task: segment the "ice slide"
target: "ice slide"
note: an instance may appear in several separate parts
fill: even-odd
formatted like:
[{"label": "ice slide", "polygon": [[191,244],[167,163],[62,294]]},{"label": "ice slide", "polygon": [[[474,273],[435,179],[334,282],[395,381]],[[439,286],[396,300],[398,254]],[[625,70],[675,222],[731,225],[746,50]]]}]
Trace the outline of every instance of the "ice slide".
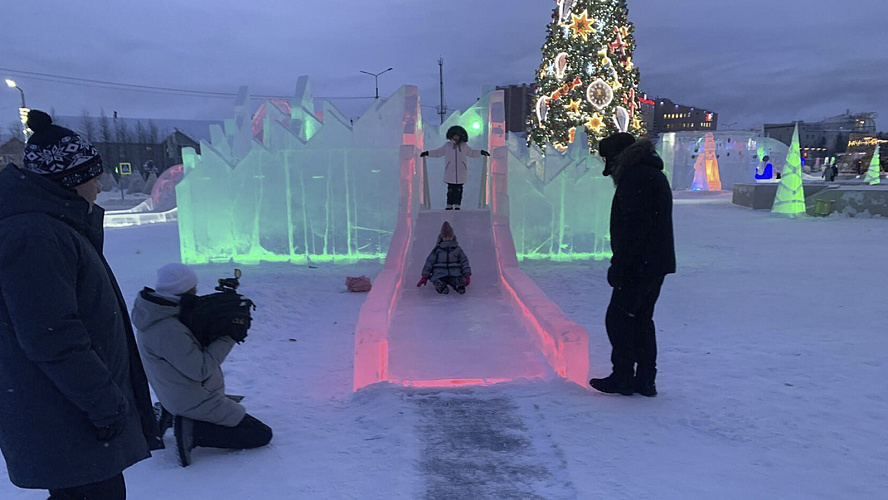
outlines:
[{"label": "ice slide", "polygon": [[[405,143],[401,152],[402,203],[398,222],[383,268],[361,310],[355,334],[354,390],[379,382],[419,387],[448,387],[466,385],[486,385],[518,379],[549,378],[559,376],[586,387],[588,372],[588,334],[581,326],[569,320],[519,268],[508,222],[507,161],[502,92],[491,93],[489,133],[490,169],[488,180],[489,209],[457,211],[426,210],[417,202],[416,183],[410,180],[422,175],[417,166],[419,148]],[[473,269],[472,282],[465,295],[454,294],[438,295],[432,286],[416,287],[424,261],[435,244],[441,225],[446,220],[451,223]]]}]

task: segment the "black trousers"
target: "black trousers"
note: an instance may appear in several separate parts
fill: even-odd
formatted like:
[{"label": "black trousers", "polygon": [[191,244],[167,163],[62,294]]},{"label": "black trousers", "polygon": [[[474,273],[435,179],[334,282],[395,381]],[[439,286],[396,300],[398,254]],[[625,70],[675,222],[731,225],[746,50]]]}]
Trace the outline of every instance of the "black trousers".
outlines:
[{"label": "black trousers", "polygon": [[194,446],[230,449],[246,449],[255,448],[267,445],[272,437],[272,429],[248,413],[236,427],[228,427],[195,420],[193,426]]},{"label": "black trousers", "polygon": [[655,325],[653,319],[654,309],[665,277],[659,277],[654,279],[627,283],[613,289],[612,297],[606,312],[606,329],[612,348],[611,358],[614,376],[624,379],[636,378],[648,384],[655,381],[657,350]]},{"label": "black trousers", "polygon": [[461,203],[463,192],[463,184],[456,184],[448,183],[447,198],[447,205],[461,205]]},{"label": "black trousers", "polygon": [[112,478],[102,481],[72,488],[54,489],[49,490],[50,496],[49,500],[126,500],[126,488],[124,478],[122,472]]}]

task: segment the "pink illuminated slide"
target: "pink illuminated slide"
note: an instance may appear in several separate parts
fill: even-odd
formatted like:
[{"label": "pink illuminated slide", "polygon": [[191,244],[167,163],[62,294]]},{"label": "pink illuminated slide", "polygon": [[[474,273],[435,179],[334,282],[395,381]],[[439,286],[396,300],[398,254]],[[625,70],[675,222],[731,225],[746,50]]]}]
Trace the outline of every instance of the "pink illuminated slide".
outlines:
[{"label": "pink illuminated slide", "polygon": [[[354,390],[379,382],[418,387],[446,387],[493,384],[522,379],[547,379],[562,377],[586,388],[588,372],[588,334],[581,326],[569,320],[519,268],[508,222],[507,161],[501,90],[491,94],[489,136],[488,141],[490,150],[489,209],[455,211],[422,210],[416,180],[422,175],[417,163],[421,142],[409,134],[411,109],[405,111],[405,139],[401,156],[402,201],[398,224],[384,266],[361,310],[355,334]],[[468,256],[473,271],[472,282],[465,295],[437,293],[431,285],[420,288],[415,286],[426,258],[435,245],[440,228],[445,219],[453,226],[458,242]]]}]

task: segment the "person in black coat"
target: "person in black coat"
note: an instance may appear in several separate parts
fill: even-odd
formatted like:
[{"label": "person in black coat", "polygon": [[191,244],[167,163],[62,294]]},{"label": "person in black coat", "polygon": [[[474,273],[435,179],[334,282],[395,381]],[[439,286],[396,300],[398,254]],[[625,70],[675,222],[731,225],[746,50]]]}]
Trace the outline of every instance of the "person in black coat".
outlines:
[{"label": "person in black coat", "polygon": [[53,125],[49,116],[39,111],[30,111],[28,125],[35,132],[26,145],[22,169],[11,164],[0,173],[0,295],[0,445],[12,483],[23,488],[48,489],[53,500],[70,498],[114,500],[126,498],[123,470],[150,455],[149,448],[157,447],[156,424],[147,382],[122,294],[103,254],[103,209],[93,204],[100,190],[97,177],[103,172],[101,158],[89,142],[67,129]]},{"label": "person in black coat", "polygon": [[636,393],[651,397],[657,394],[655,382],[657,349],[653,313],[665,276],[676,271],[672,216],[672,192],[663,170],[664,166],[650,139],[636,141],[629,133],[617,133],[601,141],[599,149],[606,162],[604,175],[610,175],[617,187],[612,203],[610,224],[611,244],[613,254],[607,275],[608,283],[614,288],[606,315],[606,328],[612,347],[613,373],[606,378],[590,380],[591,386],[601,392],[628,395]]}]

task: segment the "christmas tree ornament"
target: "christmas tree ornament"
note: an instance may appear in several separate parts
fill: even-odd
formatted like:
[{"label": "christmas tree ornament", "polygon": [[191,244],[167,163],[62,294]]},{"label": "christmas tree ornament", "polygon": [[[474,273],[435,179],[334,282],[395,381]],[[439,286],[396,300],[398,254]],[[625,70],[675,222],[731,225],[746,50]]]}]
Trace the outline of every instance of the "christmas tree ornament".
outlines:
[{"label": "christmas tree ornament", "polygon": [[548,114],[548,104],[549,98],[545,97],[541,97],[537,100],[536,107],[536,111],[538,122],[541,123],[545,122]]},{"label": "christmas tree ornament", "polygon": [[627,110],[621,106],[616,106],[615,114],[613,118],[618,131],[623,132],[627,132],[629,127],[630,119],[629,114]]},{"label": "christmas tree ornament", "polygon": [[606,82],[599,78],[598,78],[587,87],[587,99],[596,109],[601,110],[608,106],[613,101],[614,95],[613,90]]},{"label": "christmas tree ornament", "polygon": [[559,16],[560,22],[566,22],[570,18],[571,10],[576,0],[557,0],[558,6]]},{"label": "christmas tree ornament", "polygon": [[559,79],[563,79],[565,75],[565,71],[567,70],[567,60],[568,54],[565,52],[560,52],[555,59],[554,65],[556,77]]},{"label": "christmas tree ornament", "polygon": [[585,9],[579,16],[571,14],[572,21],[570,27],[574,34],[574,37],[582,37],[584,42],[588,41],[590,35],[596,32],[592,25],[595,20],[588,17],[588,13]]}]

